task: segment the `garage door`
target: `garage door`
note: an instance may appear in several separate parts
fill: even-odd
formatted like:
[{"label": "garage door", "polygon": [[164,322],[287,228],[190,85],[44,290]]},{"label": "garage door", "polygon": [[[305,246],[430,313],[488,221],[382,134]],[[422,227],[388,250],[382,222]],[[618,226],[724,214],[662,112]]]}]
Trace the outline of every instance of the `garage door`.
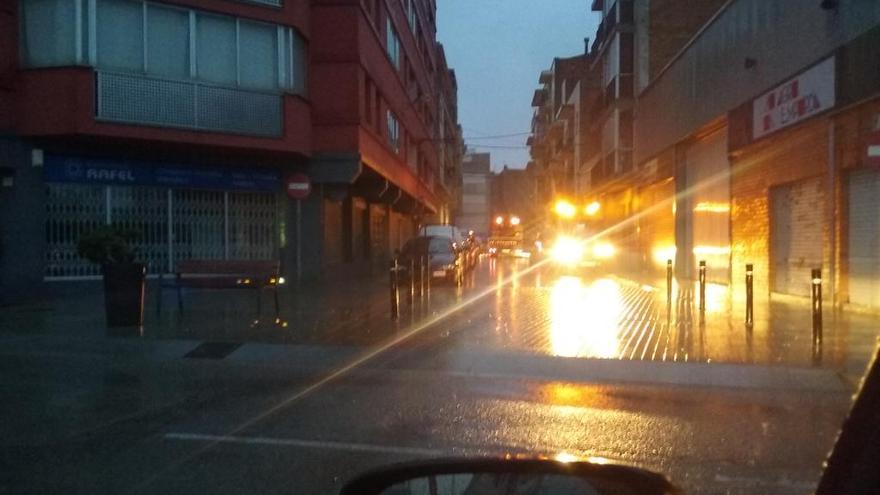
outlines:
[{"label": "garage door", "polygon": [[342,249],[343,241],[343,227],[342,223],[343,211],[343,206],[342,202],[329,199],[324,199],[323,212],[323,262],[325,266],[333,266],[342,263],[343,259],[343,253]]},{"label": "garage door", "polygon": [[369,204],[370,238],[370,247],[371,257],[376,266],[380,266],[388,257],[388,232],[386,214],[387,212],[385,208],[379,205]]},{"label": "garage door", "polygon": [[880,308],[880,171],[863,171],[851,174],[849,178],[849,246],[849,299],[851,303]]},{"label": "garage door", "polygon": [[822,262],[822,251],[823,229],[822,223],[823,197],[820,179],[816,178],[787,185],[772,188],[770,192],[771,200],[771,267],[772,287],[774,291],[789,294],[809,296],[811,269],[820,267]]},{"label": "garage door", "polygon": [[729,164],[727,156],[727,132],[722,130],[715,133],[696,143],[687,150],[686,157],[687,168],[686,179],[688,189],[691,193],[685,204],[686,208],[684,214],[689,216],[687,224],[690,231],[687,235],[690,245],[679,243],[679,249],[687,248],[693,256],[688,256],[691,265],[689,273],[696,274],[699,261],[706,260],[708,279],[712,282],[729,284],[730,250],[730,209]]}]

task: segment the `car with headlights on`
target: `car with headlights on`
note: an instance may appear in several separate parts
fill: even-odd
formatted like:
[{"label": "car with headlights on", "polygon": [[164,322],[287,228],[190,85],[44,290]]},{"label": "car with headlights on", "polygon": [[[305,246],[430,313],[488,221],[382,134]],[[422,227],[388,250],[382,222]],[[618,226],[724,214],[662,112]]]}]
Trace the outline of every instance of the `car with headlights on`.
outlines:
[{"label": "car with headlights on", "polygon": [[549,258],[554,265],[567,270],[597,267],[613,259],[616,254],[616,249],[612,243],[602,240],[594,240],[587,237],[568,234],[559,234],[549,248]]}]

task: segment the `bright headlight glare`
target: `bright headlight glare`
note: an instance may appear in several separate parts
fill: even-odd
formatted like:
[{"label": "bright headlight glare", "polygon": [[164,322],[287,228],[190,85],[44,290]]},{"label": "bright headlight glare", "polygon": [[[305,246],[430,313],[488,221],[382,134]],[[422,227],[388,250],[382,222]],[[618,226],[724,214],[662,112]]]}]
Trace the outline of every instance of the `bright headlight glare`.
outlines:
[{"label": "bright headlight glare", "polygon": [[599,210],[600,209],[600,205],[598,202],[594,201],[585,206],[585,207],[584,211],[586,215],[591,216],[595,215]]},{"label": "bright headlight glare", "polygon": [[575,239],[568,237],[559,237],[551,250],[551,254],[554,260],[562,264],[576,264],[582,259],[584,252],[584,247],[582,243]]},{"label": "bright headlight glare", "polygon": [[615,247],[611,244],[606,242],[602,242],[594,245],[592,249],[593,255],[597,258],[610,258],[615,255],[616,251]]},{"label": "bright headlight glare", "polygon": [[554,208],[556,214],[564,218],[573,218],[576,214],[576,208],[573,204],[566,200],[560,199],[555,203]]}]

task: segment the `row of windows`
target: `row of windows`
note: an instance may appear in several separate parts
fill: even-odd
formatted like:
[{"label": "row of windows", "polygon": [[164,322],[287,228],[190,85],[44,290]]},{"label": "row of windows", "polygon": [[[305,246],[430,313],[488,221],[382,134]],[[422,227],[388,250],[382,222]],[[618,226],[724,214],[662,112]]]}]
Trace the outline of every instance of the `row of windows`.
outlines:
[{"label": "row of windows", "polygon": [[[362,4],[375,28],[381,33],[384,29],[386,52],[396,69],[400,72],[404,72],[405,67],[404,56],[399,34],[388,12],[383,11],[382,7],[384,3],[377,0],[362,0]],[[420,51],[424,63],[430,74],[434,73],[433,61],[428,52],[430,43],[426,41],[418,20],[418,11],[416,7],[416,0],[402,0],[408,27],[417,43],[417,47]]]},{"label": "row of windows", "polygon": [[484,183],[464,183],[463,185],[462,192],[466,194],[484,195],[487,191],[487,185]]},{"label": "row of windows", "polygon": [[[366,87],[367,96],[366,100],[367,122],[382,134],[382,126],[384,122],[384,136],[390,148],[398,155],[404,157],[408,166],[429,185],[433,185],[433,176],[424,156],[419,153],[418,142],[411,135],[406,133],[405,129],[395,113],[387,108],[382,112],[381,98],[376,91],[374,96],[375,87],[368,79]],[[376,121],[372,120],[375,115]]]},{"label": "row of windows", "polygon": [[415,7],[415,0],[406,0],[406,9],[407,19],[410,29],[414,35],[417,34],[417,15]]},{"label": "row of windows", "polygon": [[[370,20],[380,33],[384,27],[384,42],[386,54],[389,60],[400,76],[410,99],[423,119],[425,127],[432,129],[436,123],[433,115],[434,109],[429,98],[424,98],[424,93],[417,79],[412,60],[405,56],[399,33],[395,27],[391,17],[381,6],[385,3],[375,0],[362,0],[362,4]],[[416,0],[402,0],[403,8],[406,15],[407,24],[422,51],[422,59],[431,74],[434,70],[431,59],[428,55],[426,42],[418,20]],[[367,110],[367,120],[372,124],[374,120],[372,110]],[[376,129],[381,129],[383,124],[376,122]],[[367,92],[367,98],[372,98],[371,93]],[[371,104],[368,100],[367,105],[371,109]]]},{"label": "row of windows", "polygon": [[390,17],[387,18],[386,35],[386,51],[394,67],[399,71],[402,69],[401,43]]},{"label": "row of windows", "polygon": [[387,136],[389,144],[396,153],[400,153],[400,124],[393,112],[388,110],[386,115],[387,129]]},{"label": "row of windows", "polygon": [[382,104],[382,97],[376,86],[370,79],[366,77],[364,89],[364,119],[370,127],[379,132],[384,134],[390,148],[397,154],[404,152],[411,167],[415,170],[416,164],[410,161],[416,157],[418,151],[411,147],[403,148],[406,140],[405,130],[395,114],[395,113]]},{"label": "row of windows", "polygon": [[[409,167],[430,186],[434,183],[434,176],[424,157],[420,156],[417,145],[408,135],[395,114],[387,108],[382,113],[381,96],[371,81],[367,80],[365,91],[365,120],[378,131],[384,133],[389,146],[397,154],[404,154]],[[386,53],[395,69],[401,76],[410,97],[425,120],[425,126],[430,129],[435,125],[429,100],[422,97],[422,92],[415,75],[411,62],[404,57],[403,48],[399,35],[390,16],[383,16],[382,3],[371,0],[364,0],[362,3],[370,19],[379,31],[384,27]],[[431,61],[426,52],[423,36],[419,26],[415,0],[404,0],[403,4],[408,26],[416,40],[423,49],[423,57],[428,70],[433,72]]]},{"label": "row of windows", "polygon": [[306,77],[306,49],[304,41],[292,28],[233,17],[174,7],[137,0],[22,0],[22,62],[27,67],[52,67],[72,65],[88,65],[107,70],[132,72],[183,80],[193,79],[222,85],[261,90],[280,90],[304,94]]}]

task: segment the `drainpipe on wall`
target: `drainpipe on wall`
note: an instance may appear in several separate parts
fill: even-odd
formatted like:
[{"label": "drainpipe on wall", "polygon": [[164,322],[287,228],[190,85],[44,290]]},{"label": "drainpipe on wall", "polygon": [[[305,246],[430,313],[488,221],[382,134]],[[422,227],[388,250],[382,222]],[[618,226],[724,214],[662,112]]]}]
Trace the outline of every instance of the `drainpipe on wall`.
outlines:
[{"label": "drainpipe on wall", "polygon": [[836,161],[835,122],[831,120],[828,126],[828,155],[827,159],[828,175],[827,181],[828,213],[828,217],[830,232],[830,252],[828,273],[832,307],[836,307],[838,303],[838,292],[836,270],[837,272],[837,242],[838,238],[837,229],[837,206],[838,200],[836,192]]}]

